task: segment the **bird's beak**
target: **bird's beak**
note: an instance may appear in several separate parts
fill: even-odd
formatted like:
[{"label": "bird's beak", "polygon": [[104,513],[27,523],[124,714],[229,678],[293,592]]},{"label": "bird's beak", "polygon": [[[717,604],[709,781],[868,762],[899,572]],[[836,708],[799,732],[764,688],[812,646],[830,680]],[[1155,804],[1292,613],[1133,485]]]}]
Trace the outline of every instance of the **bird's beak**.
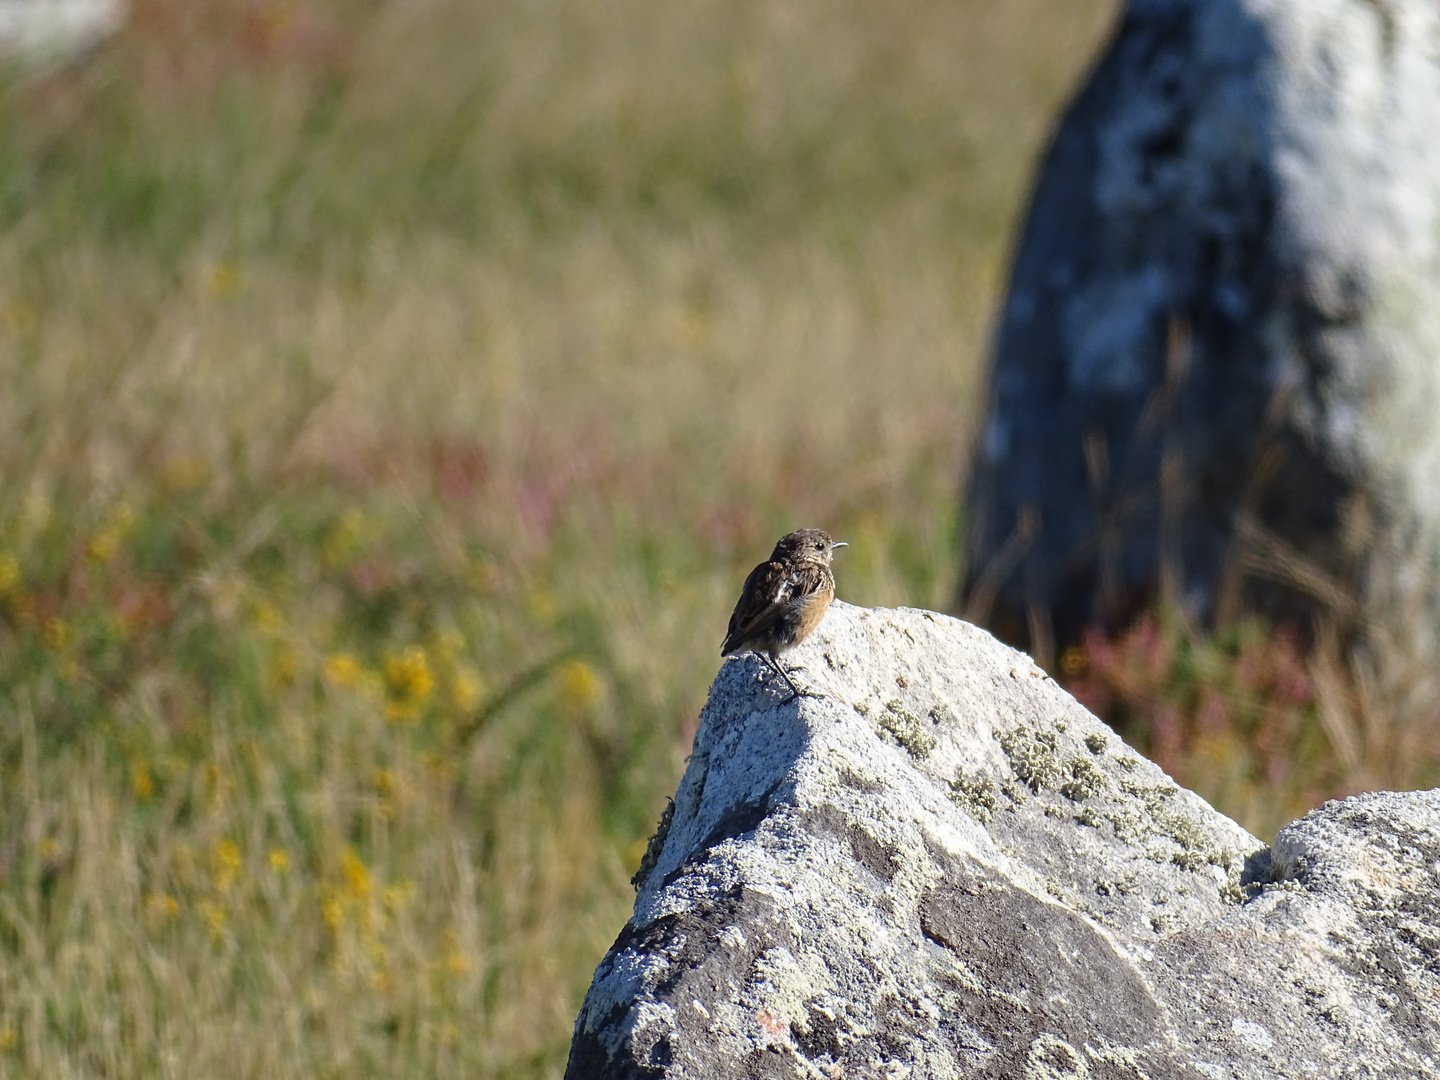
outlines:
[{"label": "bird's beak", "polygon": [[837,548],[848,546],[847,542],[839,541],[841,542],[831,542],[831,549],[832,551]]}]

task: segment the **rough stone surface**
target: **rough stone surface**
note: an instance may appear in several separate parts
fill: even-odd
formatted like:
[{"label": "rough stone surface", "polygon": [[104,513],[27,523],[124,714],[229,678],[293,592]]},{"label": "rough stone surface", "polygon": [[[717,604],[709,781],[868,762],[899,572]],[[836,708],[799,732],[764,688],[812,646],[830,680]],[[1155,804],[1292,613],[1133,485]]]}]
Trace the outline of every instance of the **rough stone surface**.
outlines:
[{"label": "rough stone surface", "polygon": [[1258,609],[1307,627],[1316,610],[1356,622],[1416,602],[1422,654],[1433,650],[1440,541],[1440,99],[1440,6],[1432,0],[1129,0],[1108,51],[1059,126],[1039,176],[995,340],[991,404],[966,499],[971,530],[963,604],[966,615],[1042,657],[1092,623],[1120,624],[1162,592],[1205,619]]},{"label": "rough stone surface", "polygon": [[1111,1078],[1431,1077],[1440,1064],[1440,793],[1378,794],[1330,804],[1282,830],[1272,851],[1133,752],[1029,661],[970,624],[918,610],[865,610],[836,602],[817,633],[791,655],[820,697],[791,700],[750,656],[727,662],[715,681],[673,809],[628,923],[598,968],[576,1025],[569,1078]]}]

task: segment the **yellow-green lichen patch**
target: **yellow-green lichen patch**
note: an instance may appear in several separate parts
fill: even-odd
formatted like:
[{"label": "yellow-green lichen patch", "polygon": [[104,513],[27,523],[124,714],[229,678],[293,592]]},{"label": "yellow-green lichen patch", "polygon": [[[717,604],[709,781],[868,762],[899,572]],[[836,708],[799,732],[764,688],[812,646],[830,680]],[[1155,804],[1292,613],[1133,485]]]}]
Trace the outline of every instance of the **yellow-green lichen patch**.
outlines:
[{"label": "yellow-green lichen patch", "polygon": [[[1194,818],[1172,811],[1157,816],[1157,824],[1162,832],[1186,850],[1203,851],[1212,850],[1213,841],[1209,832]],[[1207,861],[1211,861],[1207,854]]]},{"label": "yellow-green lichen patch", "polygon": [[1132,806],[1123,805],[1105,813],[1105,819],[1109,821],[1118,839],[1127,844],[1138,845],[1149,833],[1144,816]]},{"label": "yellow-green lichen patch", "polygon": [[1079,823],[1090,827],[1099,828],[1104,819],[1092,806],[1084,806],[1074,818]]},{"label": "yellow-green lichen patch", "polygon": [[1172,854],[1169,860],[1174,864],[1184,869],[1195,872],[1207,865],[1208,861],[1203,852],[1187,849],[1183,849]]},{"label": "yellow-green lichen patch", "polygon": [[[1197,819],[1173,809],[1172,801],[1179,792],[1178,786],[1168,783],[1148,785],[1123,781],[1121,787],[1124,792],[1139,799],[1149,812],[1153,830],[1170,838],[1186,853],[1203,852],[1213,848],[1213,837]],[[1207,856],[1202,858],[1201,863],[1210,861]],[[1188,860],[1179,864],[1188,866]]]},{"label": "yellow-green lichen patch", "polygon": [[1108,736],[1101,732],[1093,732],[1085,736],[1084,742],[1088,750],[1094,754],[1101,754],[1106,748],[1108,744]]},{"label": "yellow-green lichen patch", "polygon": [[1273,890],[1281,890],[1293,893],[1297,895],[1308,896],[1309,892],[1304,885],[1293,879],[1286,879],[1281,881],[1266,883],[1264,887],[1266,891]]},{"label": "yellow-green lichen patch", "polygon": [[1102,895],[1128,895],[1141,891],[1138,876],[1135,872],[1131,871],[1116,879],[1102,878],[1098,877],[1094,879],[1096,891]]},{"label": "yellow-green lichen patch", "polygon": [[1212,849],[1210,861],[1225,871],[1227,876],[1225,884],[1220,887],[1220,899],[1233,904],[1242,904],[1245,899],[1245,891],[1241,884],[1242,861],[1234,850],[1228,846],[1223,846],[1217,849]]},{"label": "yellow-green lichen patch", "polygon": [[918,760],[923,760],[933,751],[938,741],[926,721],[905,709],[901,701],[897,699],[887,702],[879,719],[880,729]]},{"label": "yellow-green lichen patch", "polygon": [[987,824],[993,819],[993,814],[998,802],[995,781],[988,775],[979,773],[967,777],[962,769],[949,784],[950,788],[949,798],[980,823]]},{"label": "yellow-green lichen patch", "polygon": [[1241,864],[1234,851],[1228,847],[1217,846],[1210,831],[1197,819],[1176,809],[1172,802],[1180,790],[1171,783],[1150,784],[1122,781],[1120,787],[1124,794],[1134,797],[1144,806],[1146,813],[1141,815],[1138,810],[1118,811],[1106,815],[1114,827],[1117,837],[1135,846],[1151,837],[1160,836],[1169,839],[1179,850],[1155,846],[1145,852],[1145,856],[1156,863],[1170,863],[1192,872],[1199,872],[1209,865],[1215,865],[1226,872],[1226,880],[1220,887],[1221,898],[1232,903],[1243,902],[1244,894],[1240,882]]},{"label": "yellow-green lichen patch", "polygon": [[1035,731],[1021,724],[1013,729],[1000,733],[998,739],[1017,778],[1027,784],[1034,793],[1044,787],[1053,787],[1061,781],[1063,774],[1058,755],[1058,737],[1053,731]]},{"label": "yellow-green lichen patch", "polygon": [[1122,781],[1121,788],[1125,793],[1140,799],[1153,813],[1162,808],[1168,800],[1178,794],[1180,789],[1172,783],[1146,784],[1130,781]]},{"label": "yellow-green lichen patch", "polygon": [[1081,801],[1105,787],[1107,783],[1104,776],[1090,759],[1076,754],[1065,763],[1065,769],[1069,775],[1060,788],[1061,793],[1073,801]]}]

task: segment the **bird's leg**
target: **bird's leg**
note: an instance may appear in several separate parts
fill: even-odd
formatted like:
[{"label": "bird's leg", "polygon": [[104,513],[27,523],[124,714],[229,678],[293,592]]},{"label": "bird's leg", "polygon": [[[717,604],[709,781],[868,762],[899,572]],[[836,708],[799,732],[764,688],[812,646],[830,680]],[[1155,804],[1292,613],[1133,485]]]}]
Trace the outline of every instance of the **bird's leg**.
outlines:
[{"label": "bird's leg", "polygon": [[767,661],[773,669],[785,682],[792,691],[792,697],[786,703],[799,697],[820,697],[824,696],[811,691],[800,689],[791,678],[789,674],[776,658],[767,653],[760,653]]}]

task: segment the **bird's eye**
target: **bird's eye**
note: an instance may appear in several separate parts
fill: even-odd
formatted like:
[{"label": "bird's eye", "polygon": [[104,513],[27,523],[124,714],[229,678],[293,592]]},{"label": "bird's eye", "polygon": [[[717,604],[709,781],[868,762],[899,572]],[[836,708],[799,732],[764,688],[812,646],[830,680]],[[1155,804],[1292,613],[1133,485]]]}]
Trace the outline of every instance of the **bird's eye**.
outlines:
[{"label": "bird's eye", "polygon": [[823,543],[817,541],[815,545],[816,550],[823,550],[824,546]]}]

